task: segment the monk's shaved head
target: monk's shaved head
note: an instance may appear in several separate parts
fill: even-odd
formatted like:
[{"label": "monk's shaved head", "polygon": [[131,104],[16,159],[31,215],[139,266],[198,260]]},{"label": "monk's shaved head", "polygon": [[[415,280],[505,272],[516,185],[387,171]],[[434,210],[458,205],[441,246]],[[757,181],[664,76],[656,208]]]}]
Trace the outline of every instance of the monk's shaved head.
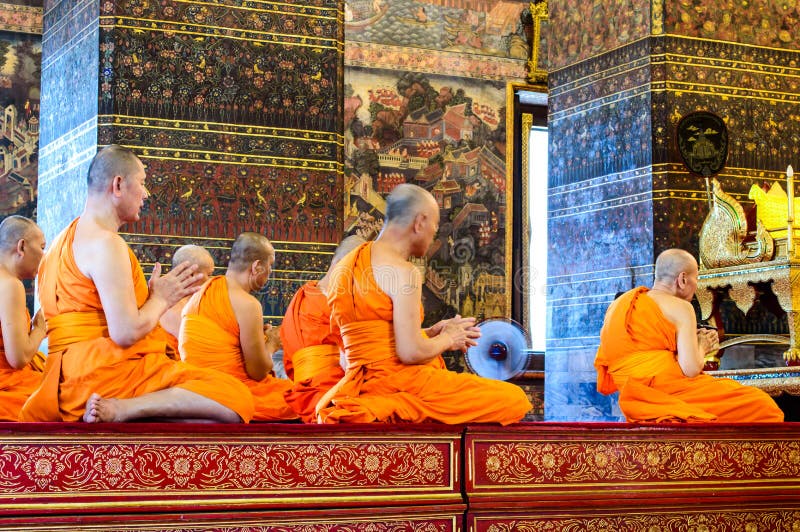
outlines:
[{"label": "monk's shaved head", "polygon": [[681,249],[674,248],[663,251],[656,259],[654,276],[656,282],[671,283],[683,272],[691,272],[697,269],[697,263],[694,257],[689,253]]},{"label": "monk's shaved head", "polygon": [[385,224],[395,224],[399,226],[405,226],[413,222],[416,215],[423,212],[432,205],[436,204],[435,200],[429,192],[418,186],[406,183],[397,186],[389,195],[386,200]]},{"label": "monk's shaved head", "polygon": [[350,252],[366,242],[366,239],[359,235],[351,235],[342,240],[334,252],[331,262],[331,266],[335,265],[339,261]]},{"label": "monk's shaved head", "polygon": [[137,156],[131,151],[121,146],[112,144],[98,151],[91,163],[89,169],[87,179],[88,188],[89,192],[102,192],[113,178],[118,175],[125,177],[135,173],[139,168],[141,163]]},{"label": "monk's shaved head", "polygon": [[214,269],[214,261],[212,256],[204,247],[195,245],[185,245],[178,249],[173,256],[172,263],[173,268],[182,263],[187,261],[193,265],[197,265],[199,271],[210,276]]},{"label": "monk's shaved head", "polygon": [[32,220],[23,216],[16,215],[12,215],[7,217],[0,222],[0,251],[4,252],[13,250],[17,245],[20,240],[29,238],[36,232],[41,231],[37,224]]},{"label": "monk's shaved head", "polygon": [[228,268],[237,271],[242,271],[250,267],[252,263],[258,260],[265,261],[274,257],[274,249],[270,241],[263,235],[253,232],[245,232],[240,234],[234,242],[231,251],[231,255]]}]

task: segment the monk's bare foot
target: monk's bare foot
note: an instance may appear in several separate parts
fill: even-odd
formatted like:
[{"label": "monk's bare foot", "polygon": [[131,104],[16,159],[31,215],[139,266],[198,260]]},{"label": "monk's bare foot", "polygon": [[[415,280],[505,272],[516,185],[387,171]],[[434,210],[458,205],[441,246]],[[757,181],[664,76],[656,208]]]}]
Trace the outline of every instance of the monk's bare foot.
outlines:
[{"label": "monk's bare foot", "polygon": [[88,400],[83,418],[84,421],[89,423],[108,422],[123,421],[123,415],[118,400],[114,399],[104,399],[99,394],[93,393]]}]

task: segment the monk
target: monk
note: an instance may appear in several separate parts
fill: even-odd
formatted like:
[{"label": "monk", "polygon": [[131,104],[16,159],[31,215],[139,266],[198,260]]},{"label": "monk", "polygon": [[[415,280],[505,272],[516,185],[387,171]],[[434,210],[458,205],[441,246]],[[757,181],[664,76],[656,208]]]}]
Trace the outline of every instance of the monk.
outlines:
[{"label": "monk", "polygon": [[257,233],[244,232],[234,241],[226,274],[210,278],[189,300],[184,309],[179,336],[179,348],[182,359],[194,365],[221,371],[244,383],[251,392],[255,407],[253,421],[280,421],[297,419],[297,415],[283,398],[292,384],[290,380],[274,378],[271,373],[273,366],[272,355],[279,347],[279,337],[276,329],[263,325],[263,312],[261,303],[252,293],[260,291],[267,283],[275,257],[273,246],[266,237]]},{"label": "monk", "polygon": [[318,420],[325,423],[360,422],[422,422],[435,421],[451,424],[474,422],[493,422],[508,424],[520,421],[532,407],[524,391],[512,384],[449,371],[445,367],[441,353],[447,350],[464,350],[475,344],[480,334],[473,318],[456,317],[438,322],[427,330],[422,330],[421,299],[423,278],[417,267],[408,259],[424,257],[438,230],[439,208],[432,195],[418,186],[402,183],[387,197],[384,226],[376,241],[365,243],[342,259],[334,269],[328,291],[332,328],[341,334],[347,365],[345,376],[317,404]]},{"label": "monk", "polygon": [[330,308],[328,304],[326,292],[328,288],[333,268],[342,258],[355,248],[364,243],[365,239],[357,235],[352,235],[344,239],[334,252],[330,265],[325,275],[318,281],[311,281],[302,286],[294,296],[289,305],[280,328],[280,335],[283,352],[283,363],[288,376],[293,382],[293,386],[284,398],[305,423],[315,423],[317,418],[315,408],[322,396],[345,375],[340,362],[340,349],[341,339],[330,330]]},{"label": "monk", "polygon": [[[184,245],[176,250],[172,258],[172,269],[185,262],[196,266],[196,271],[203,275],[197,277],[197,286],[203,285],[204,280],[212,276],[215,266],[213,258],[204,247],[195,245]],[[169,357],[179,360],[178,337],[182,311],[190,296],[186,296],[163,314],[158,322],[164,331],[164,339],[167,343]]]},{"label": "monk", "polygon": [[41,370],[36,371],[32,364],[40,355],[38,348],[45,337],[46,331],[45,321],[41,311],[37,312],[32,322],[26,304],[25,288],[21,280],[34,279],[46,245],[44,234],[35,222],[22,216],[13,215],[4,219],[0,224],[0,306],[0,421],[17,421],[23,405],[28,398],[38,387],[42,378]]},{"label": "monk", "polygon": [[746,386],[730,379],[719,379],[702,373],[705,354],[718,350],[719,342],[716,330],[697,329],[695,311],[690,302],[698,286],[698,263],[688,252],[678,249],[670,249],[661,253],[656,259],[653,289],[639,287],[624,293],[609,306],[600,335],[600,344],[594,364],[598,374],[597,383],[598,391],[607,395],[619,390],[619,405],[629,422],[698,421],[741,422],[779,422],[784,420],[783,413],[766,393],[756,388]]},{"label": "monk", "polygon": [[174,418],[234,422],[249,421],[254,406],[246,387],[229,376],[171,360],[166,355],[166,345],[154,331],[163,312],[198,289],[193,287],[202,275],[186,262],[163,276],[157,262],[148,283],[135,256],[118,233],[120,226],[138,220],[143,203],[147,196],[145,167],[132,152],[119,146],[111,145],[99,151],[91,162],[88,173],[88,195],[83,213],[56,238],[39,267],[38,283],[39,295],[48,326],[49,351],[42,384],[22,408],[21,421],[56,421],[117,422],[143,418]]}]

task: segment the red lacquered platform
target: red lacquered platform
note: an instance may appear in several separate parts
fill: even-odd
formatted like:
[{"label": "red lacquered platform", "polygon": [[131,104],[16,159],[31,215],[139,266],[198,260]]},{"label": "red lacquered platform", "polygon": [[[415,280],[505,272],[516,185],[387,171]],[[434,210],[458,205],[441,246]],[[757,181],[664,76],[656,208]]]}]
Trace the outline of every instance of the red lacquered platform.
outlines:
[{"label": "red lacquered platform", "polygon": [[528,423],[507,427],[492,425],[445,426],[433,424],[324,426],[280,424],[226,425],[202,424],[6,424],[0,424],[0,530],[125,530],[432,531],[571,531],[800,530],[800,435],[800,424],[730,425],[697,424],[641,425],[594,423]]}]

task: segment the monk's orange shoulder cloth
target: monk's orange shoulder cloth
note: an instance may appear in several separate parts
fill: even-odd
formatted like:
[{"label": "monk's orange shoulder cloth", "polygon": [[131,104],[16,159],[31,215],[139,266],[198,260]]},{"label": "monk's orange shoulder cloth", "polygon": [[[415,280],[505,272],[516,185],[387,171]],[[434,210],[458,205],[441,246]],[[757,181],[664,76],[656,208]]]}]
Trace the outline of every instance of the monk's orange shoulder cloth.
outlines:
[{"label": "monk's orange shoulder cloth", "polygon": [[340,363],[339,337],[330,330],[330,309],[326,296],[319,288],[316,281],[311,281],[302,286],[295,294],[288,307],[280,328],[280,333],[283,352],[283,362],[287,375],[294,383],[285,396],[286,401],[305,422],[316,422],[315,408],[322,396],[345,375]]},{"label": "monk's orange shoulder cloth", "polygon": [[606,395],[620,390],[619,405],[629,422],[689,421],[721,421],[734,422],[783,421],[783,414],[768,395],[755,388],[748,387],[729,379],[719,379],[703,374],[690,378],[684,375],[677,360],[677,332],[675,327],[663,314],[657,303],[647,295],[648,288],[640,287],[623,294],[610,307],[600,334],[600,343],[594,363],[597,373],[597,390]]},{"label": "monk's orange shoulder cloth", "polygon": [[[13,368],[9,363],[4,349],[2,329],[0,325],[0,421],[17,421],[22,407],[29,397],[38,387],[42,379],[42,371],[36,369],[36,364],[43,361],[41,353],[37,353],[31,363],[20,369]],[[26,307],[25,312],[27,318],[26,322],[30,323],[30,315]]]},{"label": "monk's orange shoulder cloth", "polygon": [[179,335],[179,351],[183,360],[198,367],[209,368],[222,372],[235,378],[247,386],[255,408],[253,419],[260,421],[274,421],[296,419],[297,415],[286,403],[283,397],[285,392],[291,387],[291,381],[276,378],[270,375],[260,381],[250,378],[246,371],[239,334],[239,326],[230,299],[226,276],[217,276],[209,279],[189,300],[184,308]]},{"label": "monk's orange shoulder cloth", "polygon": [[[436,421],[452,424],[472,422],[494,422],[507,424],[519,421],[532,406],[521,388],[512,384],[446,370],[440,356],[425,364],[406,365],[397,357],[393,321],[393,304],[391,298],[379,288],[374,279],[371,255],[373,242],[367,242],[339,262],[333,273],[328,298],[331,309],[332,330],[340,330],[347,361],[347,371],[342,380],[323,397],[316,407],[320,421],[327,423],[352,422],[415,422]],[[422,334],[421,328],[407,334]]]},{"label": "monk's orange shoulder cloth", "polygon": [[[86,402],[92,393],[111,398],[129,398],[171,387],[180,387],[211,399],[235,411],[245,422],[252,416],[252,402],[245,398],[248,390],[238,381],[221,373],[196,368],[184,363],[172,361],[165,355],[166,345],[153,331],[126,349],[110,339],[101,301],[94,283],[81,272],[74,260],[72,245],[78,220],[77,219],[54,240],[40,265],[38,279],[39,295],[48,326],[49,350],[42,383],[23,408],[20,419],[24,421],[70,421],[82,418]],[[133,252],[129,250],[137,306],[141,307],[148,298],[148,288],[144,274]]]}]

